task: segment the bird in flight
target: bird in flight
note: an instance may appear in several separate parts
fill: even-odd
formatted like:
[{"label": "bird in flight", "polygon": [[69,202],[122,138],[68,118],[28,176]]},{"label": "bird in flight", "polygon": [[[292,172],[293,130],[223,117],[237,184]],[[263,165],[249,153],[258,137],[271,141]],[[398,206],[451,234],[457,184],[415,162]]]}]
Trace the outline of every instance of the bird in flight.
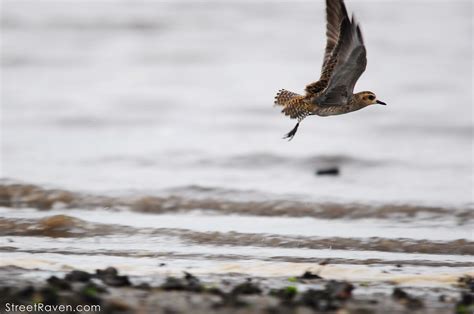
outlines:
[{"label": "bird in flight", "polygon": [[378,99],[373,92],[367,91],[353,93],[354,85],[365,70],[367,62],[366,51],[360,27],[354,17],[349,18],[345,5],[343,0],[326,0],[326,12],[327,24],[326,31],[327,41],[320,79],[306,86],[304,96],[284,89],[280,90],[275,97],[275,105],[283,106],[282,113],[298,121],[296,125],[284,138],[292,139],[296,133],[300,123],[305,117],[313,115],[324,116],[337,115],[355,111],[374,104],[387,105]]}]

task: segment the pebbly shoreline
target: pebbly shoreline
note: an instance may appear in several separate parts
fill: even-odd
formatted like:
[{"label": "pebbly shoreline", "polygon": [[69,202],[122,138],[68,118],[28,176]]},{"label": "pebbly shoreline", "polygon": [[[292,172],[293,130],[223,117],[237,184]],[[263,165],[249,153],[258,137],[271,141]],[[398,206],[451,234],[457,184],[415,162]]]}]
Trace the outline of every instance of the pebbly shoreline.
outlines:
[{"label": "pebbly shoreline", "polygon": [[353,283],[345,281],[327,280],[314,273],[308,271],[300,276],[276,279],[242,276],[234,274],[207,277],[203,280],[185,271],[182,276],[164,276],[159,285],[121,274],[114,268],[98,269],[94,274],[76,269],[62,275],[54,274],[43,280],[14,279],[8,274],[29,272],[29,277],[34,278],[35,270],[10,269],[3,267],[0,271],[0,304],[2,313],[19,313],[29,307],[30,312],[42,312],[46,306],[49,311],[67,313],[77,312],[98,313],[267,313],[277,314],[290,313],[379,313],[383,312],[398,313],[472,313],[474,309],[474,279],[468,276],[460,278],[457,285],[449,292],[436,288],[415,295],[409,288],[394,286],[390,283],[386,283],[385,290],[365,283]]}]

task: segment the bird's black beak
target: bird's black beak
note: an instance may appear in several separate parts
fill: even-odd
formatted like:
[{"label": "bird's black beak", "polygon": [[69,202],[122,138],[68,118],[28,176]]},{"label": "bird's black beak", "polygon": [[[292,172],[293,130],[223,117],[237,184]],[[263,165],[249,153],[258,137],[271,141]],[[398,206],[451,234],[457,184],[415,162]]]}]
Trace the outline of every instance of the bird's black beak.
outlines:
[{"label": "bird's black beak", "polygon": [[376,100],[376,103],[382,105],[388,105],[386,103],[378,100]]}]

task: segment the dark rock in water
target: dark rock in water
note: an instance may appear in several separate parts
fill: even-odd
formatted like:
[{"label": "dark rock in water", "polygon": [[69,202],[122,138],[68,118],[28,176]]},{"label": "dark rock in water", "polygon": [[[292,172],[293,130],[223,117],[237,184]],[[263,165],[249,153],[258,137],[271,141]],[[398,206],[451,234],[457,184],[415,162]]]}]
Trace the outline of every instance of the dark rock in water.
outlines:
[{"label": "dark rock in water", "polygon": [[167,290],[178,290],[185,291],[200,292],[204,290],[204,288],[200,282],[198,278],[189,273],[185,272],[185,276],[182,278],[171,277],[167,277],[165,282],[161,286],[162,289]]},{"label": "dark rock in water", "polygon": [[322,277],[317,274],[310,271],[306,271],[300,276],[296,278],[299,279],[322,279]]},{"label": "dark rock in water", "polygon": [[47,281],[51,286],[60,290],[70,290],[71,288],[71,286],[69,282],[64,279],[61,279],[55,276],[51,276],[51,277],[47,279]]},{"label": "dark rock in water", "polygon": [[411,296],[406,292],[400,288],[395,288],[393,291],[392,296],[393,298],[402,304],[403,304],[409,309],[416,310],[424,307],[424,305],[422,301],[412,296]]},{"label": "dark rock in water", "polygon": [[237,295],[242,294],[247,295],[256,294],[260,294],[263,292],[262,291],[258,285],[259,284],[252,283],[250,279],[247,280],[247,281],[236,286],[232,289],[231,294]]},{"label": "dark rock in water", "polygon": [[65,279],[66,281],[75,282],[88,282],[92,277],[92,275],[84,271],[76,270],[74,270],[67,274],[66,273]]},{"label": "dark rock in water", "polygon": [[109,267],[103,270],[97,269],[96,272],[96,276],[100,279],[101,279],[103,283],[110,286],[117,287],[130,286],[131,284],[129,280],[128,276],[122,276],[118,275],[118,270],[113,267]]},{"label": "dark rock in water", "polygon": [[336,176],[340,174],[339,168],[335,167],[330,168],[319,169],[316,171],[316,175],[320,176],[323,175],[331,175]]}]

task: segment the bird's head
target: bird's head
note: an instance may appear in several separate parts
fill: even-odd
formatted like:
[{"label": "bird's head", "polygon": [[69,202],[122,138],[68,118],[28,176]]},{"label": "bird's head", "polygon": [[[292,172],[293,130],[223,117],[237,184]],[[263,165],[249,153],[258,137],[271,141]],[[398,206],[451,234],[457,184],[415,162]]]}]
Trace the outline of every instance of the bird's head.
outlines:
[{"label": "bird's head", "polygon": [[356,94],[360,102],[364,104],[365,106],[377,104],[382,105],[386,105],[386,103],[381,101],[377,99],[376,95],[372,92],[368,91],[364,91]]}]

